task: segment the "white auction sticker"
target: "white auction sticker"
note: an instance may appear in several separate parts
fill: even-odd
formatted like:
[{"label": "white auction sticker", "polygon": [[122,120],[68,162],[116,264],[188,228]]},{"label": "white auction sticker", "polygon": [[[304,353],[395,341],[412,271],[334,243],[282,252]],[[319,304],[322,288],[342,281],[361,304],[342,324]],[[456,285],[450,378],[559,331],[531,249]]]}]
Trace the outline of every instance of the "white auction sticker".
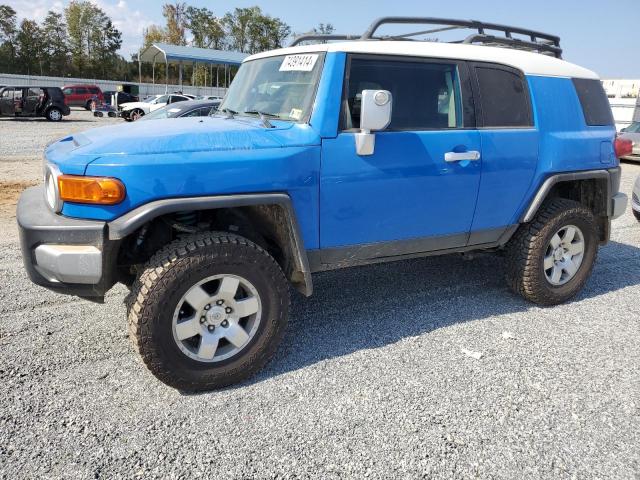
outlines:
[{"label": "white auction sticker", "polygon": [[297,55],[288,55],[284,58],[282,63],[278,71],[312,71],[318,58],[318,54],[299,54]]}]

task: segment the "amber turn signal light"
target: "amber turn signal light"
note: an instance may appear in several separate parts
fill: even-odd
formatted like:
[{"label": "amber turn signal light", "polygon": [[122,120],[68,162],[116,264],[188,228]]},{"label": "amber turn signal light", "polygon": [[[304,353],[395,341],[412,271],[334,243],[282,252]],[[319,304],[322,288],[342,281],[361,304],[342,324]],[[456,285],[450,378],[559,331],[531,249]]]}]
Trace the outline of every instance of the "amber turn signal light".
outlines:
[{"label": "amber turn signal light", "polygon": [[69,202],[108,205],[112,205],[120,203],[124,200],[126,192],[123,184],[119,179],[104,177],[93,177],[69,175],[59,175],[58,180],[60,200]]}]

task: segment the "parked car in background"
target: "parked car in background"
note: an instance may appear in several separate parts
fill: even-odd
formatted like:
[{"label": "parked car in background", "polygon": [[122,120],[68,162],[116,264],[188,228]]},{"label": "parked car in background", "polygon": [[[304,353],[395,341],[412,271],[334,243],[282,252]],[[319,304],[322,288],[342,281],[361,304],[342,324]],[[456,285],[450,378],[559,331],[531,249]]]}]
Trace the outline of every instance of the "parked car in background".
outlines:
[{"label": "parked car in background", "polygon": [[118,96],[117,97],[115,102],[118,106],[126,103],[138,102],[140,97],[125,92],[111,91],[103,91],[104,99],[104,104],[108,105],[112,105],[114,95]]},{"label": "parked car in background", "polygon": [[637,220],[640,221],[640,174],[636,180],[634,186],[632,194],[632,200],[631,204],[633,213]]},{"label": "parked car in background", "polygon": [[170,118],[203,117],[208,116],[216,112],[220,104],[219,100],[212,101],[204,100],[195,100],[187,102],[182,102],[168,105],[152,112],[140,119],[141,121],[145,120],[154,120]]},{"label": "parked car in background", "polygon": [[627,127],[621,130],[620,138],[630,140],[632,143],[632,150],[630,154],[623,157],[621,157],[625,160],[640,161],[640,122],[634,122]]},{"label": "parked car in background", "polygon": [[68,85],[63,87],[62,91],[65,97],[66,104],[69,106],[78,106],[83,107],[88,110],[91,110],[91,104],[94,100],[98,103],[104,102],[104,95],[100,88],[95,85]]},{"label": "parked car in background", "polygon": [[126,103],[121,105],[121,116],[127,121],[134,121],[149,113],[165,106],[166,105],[186,101],[190,101],[193,99],[181,94],[166,94],[164,95],[158,95],[154,97],[149,97],[143,101]]},{"label": "parked car in background", "polygon": [[0,116],[23,117],[44,117],[51,121],[60,121],[65,116],[70,114],[70,108],[65,103],[65,99],[61,89],[57,87],[21,86],[9,86],[0,89]]}]

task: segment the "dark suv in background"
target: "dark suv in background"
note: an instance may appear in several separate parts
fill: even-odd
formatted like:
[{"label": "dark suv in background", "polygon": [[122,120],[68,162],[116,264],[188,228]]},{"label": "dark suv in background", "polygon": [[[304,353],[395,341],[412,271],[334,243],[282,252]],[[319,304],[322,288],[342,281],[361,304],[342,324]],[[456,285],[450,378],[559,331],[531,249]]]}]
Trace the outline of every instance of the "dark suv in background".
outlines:
[{"label": "dark suv in background", "polygon": [[14,86],[0,87],[0,116],[21,117],[44,117],[51,121],[60,121],[65,116],[70,114],[70,109],[65,103],[65,98],[60,88],[56,87]]},{"label": "dark suv in background", "polygon": [[91,104],[94,99],[99,103],[104,102],[104,95],[100,88],[95,85],[68,85],[63,87],[62,91],[66,100],[66,104],[70,106],[81,106],[88,110],[91,110]]}]

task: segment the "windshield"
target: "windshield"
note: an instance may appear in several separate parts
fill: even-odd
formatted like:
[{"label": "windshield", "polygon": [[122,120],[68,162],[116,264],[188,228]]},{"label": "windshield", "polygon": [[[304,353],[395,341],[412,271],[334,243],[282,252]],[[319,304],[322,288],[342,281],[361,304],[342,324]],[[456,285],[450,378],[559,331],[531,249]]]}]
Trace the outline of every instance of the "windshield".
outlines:
[{"label": "windshield", "polygon": [[634,122],[623,130],[626,133],[640,133],[640,122]]},{"label": "windshield", "polygon": [[276,119],[299,122],[306,122],[309,117],[324,57],[321,53],[267,57],[243,63],[232,83],[226,96],[219,109],[223,113],[260,116],[260,114]]}]

